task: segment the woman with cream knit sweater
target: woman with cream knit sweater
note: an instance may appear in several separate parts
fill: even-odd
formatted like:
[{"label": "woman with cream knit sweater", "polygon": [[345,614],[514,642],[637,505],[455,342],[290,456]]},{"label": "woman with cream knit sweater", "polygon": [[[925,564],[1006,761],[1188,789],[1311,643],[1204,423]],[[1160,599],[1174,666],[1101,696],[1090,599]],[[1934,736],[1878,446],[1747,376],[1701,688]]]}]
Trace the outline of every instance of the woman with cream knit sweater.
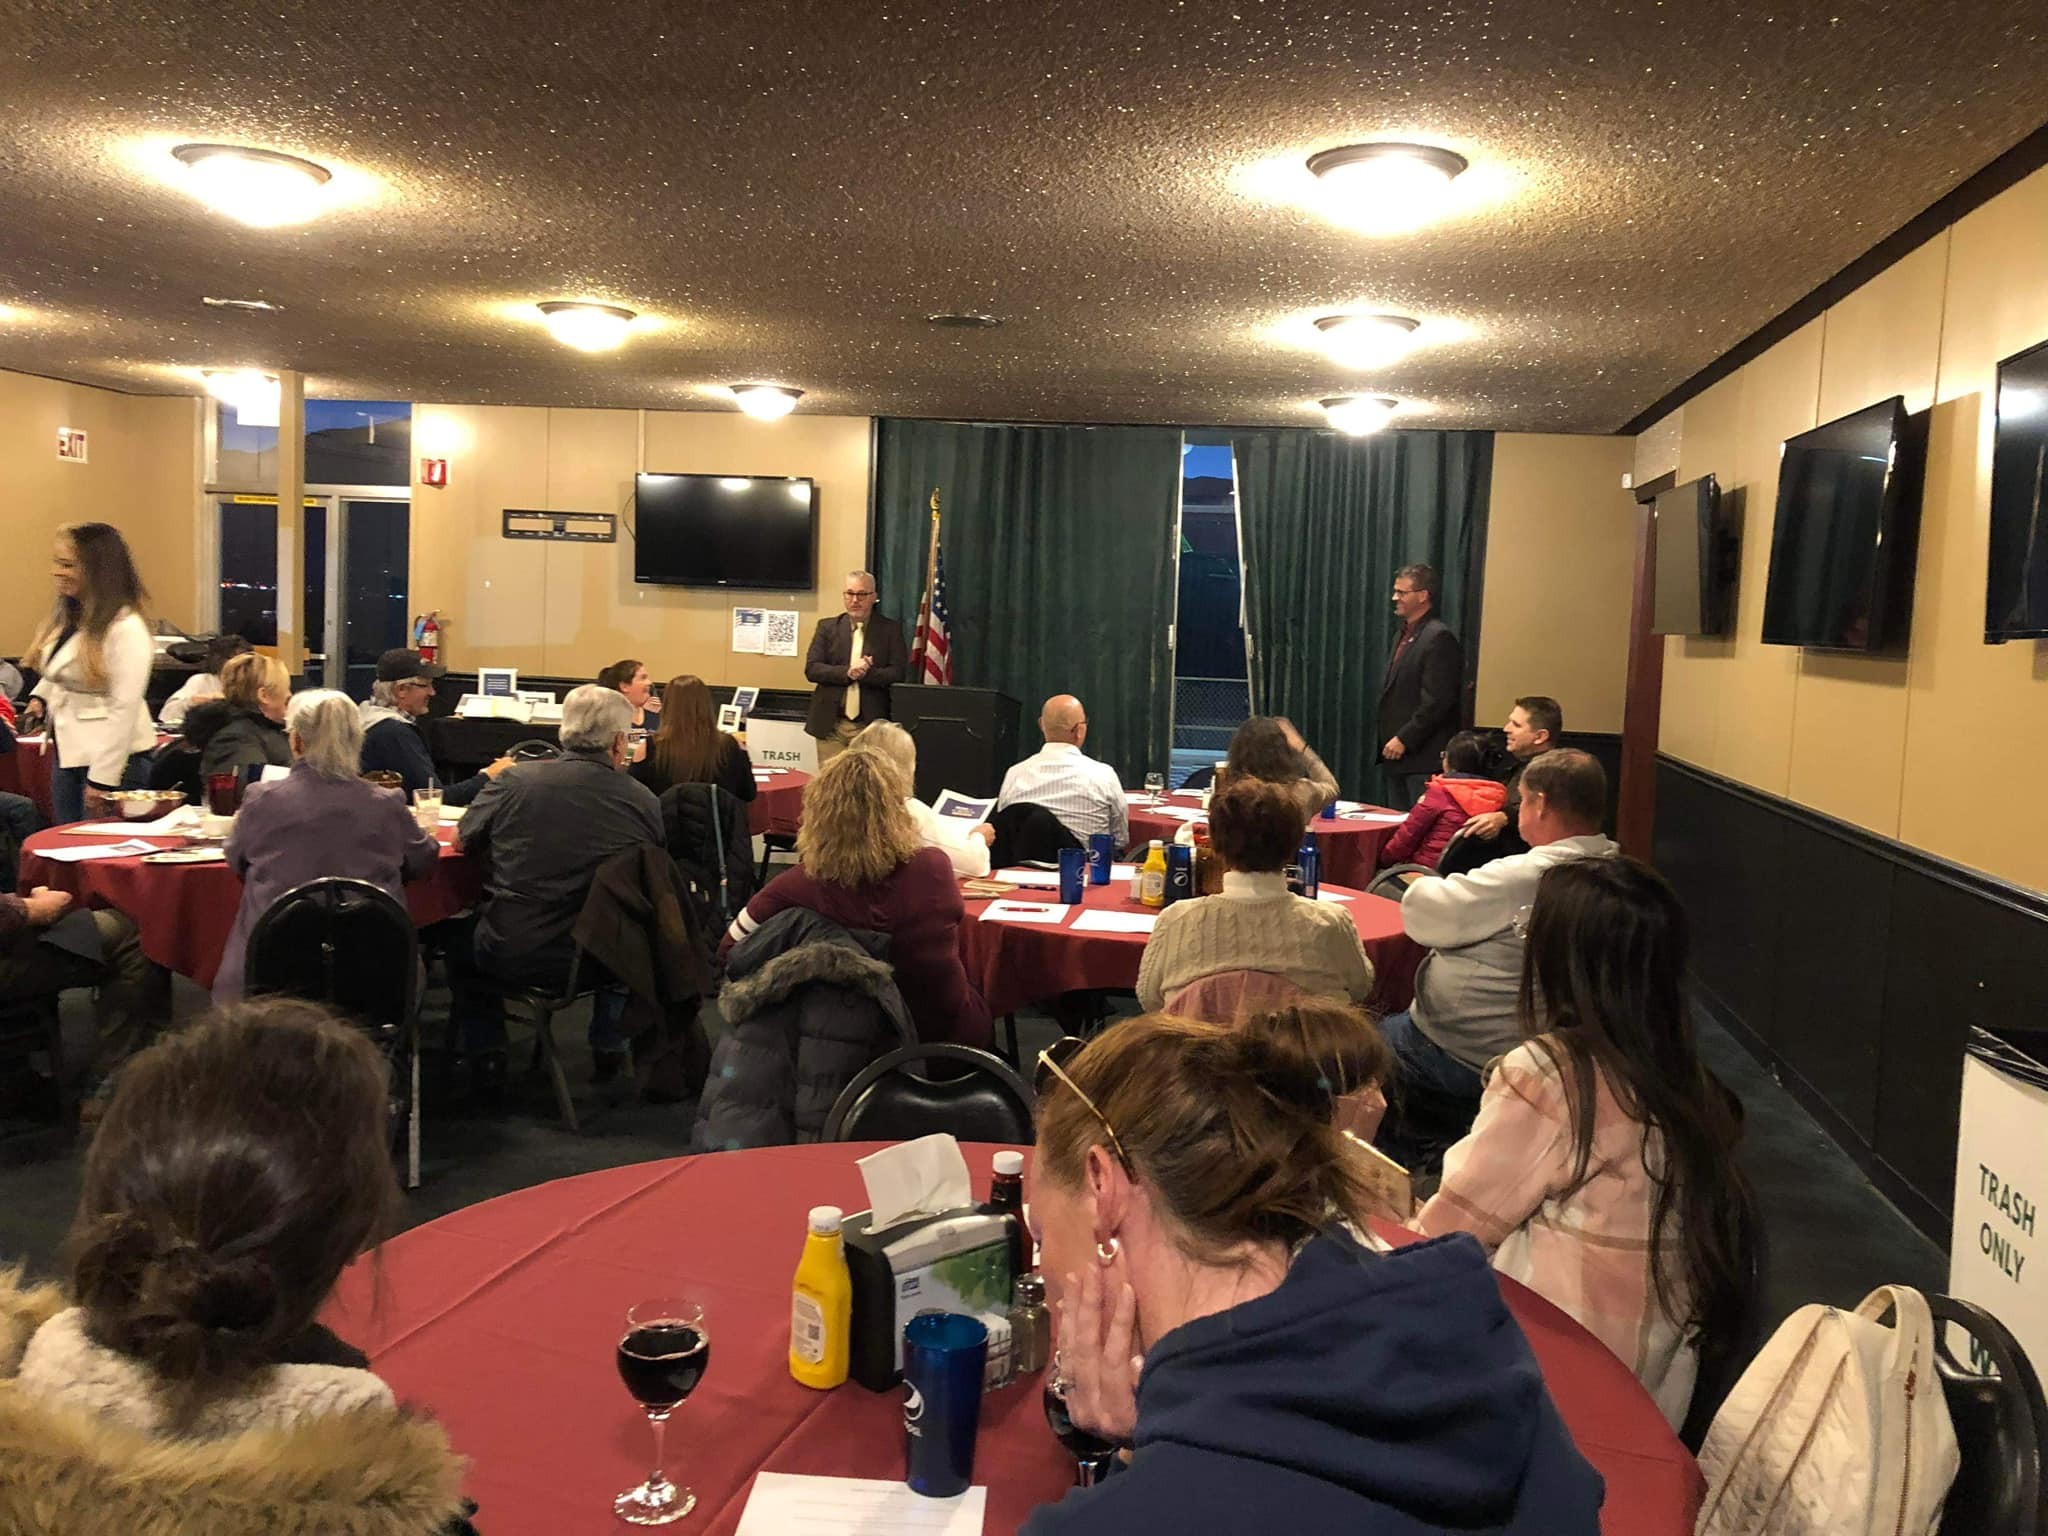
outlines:
[{"label": "woman with cream knit sweater", "polygon": [[1162,913],[1142,957],[1136,992],[1146,1012],[1170,1008],[1173,999],[1194,982],[1223,973],[1253,970],[1277,977],[1307,993],[1365,1002],[1373,989],[1374,975],[1350,916],[1341,906],[1296,896],[1287,890],[1283,870],[1300,845],[1305,823],[1300,799],[1290,787],[1235,775],[1214,795],[1208,816],[1212,848],[1227,868],[1221,895],[1180,901]]}]

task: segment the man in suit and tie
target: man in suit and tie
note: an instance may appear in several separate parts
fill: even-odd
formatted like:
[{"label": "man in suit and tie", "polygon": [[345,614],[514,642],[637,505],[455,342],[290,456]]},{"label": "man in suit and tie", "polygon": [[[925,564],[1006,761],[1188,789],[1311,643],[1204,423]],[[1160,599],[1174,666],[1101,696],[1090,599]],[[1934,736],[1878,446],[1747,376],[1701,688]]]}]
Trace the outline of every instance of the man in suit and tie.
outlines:
[{"label": "man in suit and tie", "polygon": [[820,742],[820,762],[836,756],[861,728],[874,721],[891,717],[890,688],[909,674],[909,655],[900,623],[875,613],[876,585],[872,573],[857,571],[848,574],[843,595],[845,613],[819,622],[806,657],[806,677],[816,686],[805,729]]},{"label": "man in suit and tie", "polygon": [[1459,726],[1463,663],[1461,644],[1435,612],[1439,576],[1428,564],[1409,564],[1395,574],[1392,593],[1393,606],[1404,625],[1386,669],[1378,716],[1379,728],[1386,736],[1381,752],[1395,806],[1405,809],[1416,803],[1439,768],[1439,756]]}]

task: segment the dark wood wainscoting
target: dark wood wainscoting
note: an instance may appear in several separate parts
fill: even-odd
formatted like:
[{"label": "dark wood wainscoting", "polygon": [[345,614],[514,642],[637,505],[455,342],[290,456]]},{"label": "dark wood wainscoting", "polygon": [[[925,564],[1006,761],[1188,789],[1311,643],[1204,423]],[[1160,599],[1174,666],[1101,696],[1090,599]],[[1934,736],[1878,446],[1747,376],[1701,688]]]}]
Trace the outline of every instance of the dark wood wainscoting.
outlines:
[{"label": "dark wood wainscoting", "polygon": [[1659,756],[1653,860],[1679,891],[1694,922],[1695,964],[1703,1001],[1789,1088],[1917,1227],[1945,1249],[1948,1243],[1964,1044],[1972,1024],[1989,1029],[2038,1057],[2048,1050],[2048,899],[1675,760]]}]

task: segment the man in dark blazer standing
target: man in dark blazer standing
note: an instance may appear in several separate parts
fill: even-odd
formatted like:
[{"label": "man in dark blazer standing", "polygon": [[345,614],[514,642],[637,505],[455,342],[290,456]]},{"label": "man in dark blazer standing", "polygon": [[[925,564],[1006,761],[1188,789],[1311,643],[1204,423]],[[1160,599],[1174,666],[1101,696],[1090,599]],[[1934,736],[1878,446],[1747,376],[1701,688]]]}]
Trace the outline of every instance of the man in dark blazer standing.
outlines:
[{"label": "man in dark blazer standing", "polygon": [[1405,625],[1387,666],[1378,713],[1379,729],[1386,738],[1380,754],[1396,806],[1405,810],[1419,800],[1431,776],[1440,771],[1440,755],[1459,725],[1463,666],[1461,643],[1435,613],[1438,575],[1428,564],[1409,564],[1395,574],[1392,593],[1393,607]]},{"label": "man in dark blazer standing", "polygon": [[875,613],[876,587],[872,573],[857,571],[849,573],[843,594],[845,613],[819,622],[806,657],[806,677],[816,686],[806,725],[807,733],[820,741],[820,762],[837,755],[860,729],[873,721],[891,718],[890,687],[909,675],[909,655],[900,623]]}]

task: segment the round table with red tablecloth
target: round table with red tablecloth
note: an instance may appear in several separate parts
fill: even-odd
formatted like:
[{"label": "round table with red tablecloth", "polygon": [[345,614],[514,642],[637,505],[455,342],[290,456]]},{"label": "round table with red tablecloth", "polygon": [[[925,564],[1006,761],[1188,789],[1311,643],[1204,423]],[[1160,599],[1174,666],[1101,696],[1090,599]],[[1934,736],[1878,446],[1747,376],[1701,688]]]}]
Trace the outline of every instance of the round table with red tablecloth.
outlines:
[{"label": "round table with red tablecloth", "polygon": [[[891,1479],[904,1475],[902,1394],[848,1384],[826,1393],[800,1387],[787,1373],[791,1282],[811,1205],[832,1201],[851,1211],[866,1207],[856,1162],[873,1144],[818,1144],[716,1154],[617,1168],[544,1184],[454,1212],[393,1239],[346,1274],[323,1320],[363,1350],[402,1400],[432,1412],[470,1463],[466,1490],[480,1505],[475,1523],[490,1536],[545,1536],[612,1529],[611,1498],[646,1475],[651,1439],[643,1414],[618,1380],[614,1354],[627,1308],[645,1297],[683,1292],[701,1302],[713,1350],[702,1385],[669,1419],[667,1471],[698,1495],[695,1513],[671,1528],[695,1536],[727,1536],[736,1529],[757,1471]],[[1691,1531],[1703,1487],[1697,1468],[1623,1363],[1563,1313],[1505,1277],[1501,1292],[1529,1340],[1567,1429],[1607,1484],[1601,1529],[1610,1536],[1680,1536]],[[988,1488],[985,1532],[1013,1532],[1033,1508],[1066,1492],[1072,1468],[1044,1424],[1038,1376],[985,1397],[973,1479]],[[993,1147],[965,1147],[977,1194],[985,1193]]]},{"label": "round table with red tablecloth", "polygon": [[[1316,816],[1308,829],[1316,835],[1321,855],[1320,880],[1362,889],[1369,885],[1377,869],[1381,845],[1404,818],[1401,812],[1363,805],[1358,810],[1342,812],[1336,817]],[[1155,839],[1171,844],[1186,818],[1170,812],[1196,810],[1202,803],[1199,793],[1176,791],[1156,801],[1145,795],[1132,796],[1128,807],[1129,845],[1133,853]]]},{"label": "round table with red tablecloth", "polygon": [[[136,924],[144,953],[153,961],[208,988],[212,984],[241,899],[243,883],[223,862],[191,864],[149,864],[140,855],[66,863],[41,856],[47,849],[122,841],[110,836],[88,836],[52,829],[34,834],[22,848],[20,889],[44,886],[68,892],[89,906],[118,909]],[[449,918],[474,905],[482,892],[482,866],[458,853],[452,845],[454,827],[442,827],[442,857],[426,877],[406,886],[408,905],[416,922],[422,926]],[[163,849],[187,846],[185,838],[150,838],[140,829],[134,834]]]},{"label": "round table with red tablecloth", "polygon": [[756,767],[756,796],[749,806],[749,831],[754,837],[769,834],[792,837],[800,827],[802,794],[811,776],[799,770],[784,770],[768,773]]},{"label": "round table with red tablecloth", "polygon": [[56,758],[44,735],[18,737],[14,752],[0,755],[0,791],[24,795],[33,801],[45,822],[54,820],[52,781]]},{"label": "round table with red tablecloth", "polygon": [[[1073,927],[1082,912],[1091,910],[1143,914],[1152,910],[1130,899],[1128,878],[1118,874],[1106,885],[1085,885],[1083,902],[1056,926],[983,919],[989,900],[968,900],[961,930],[962,959],[969,977],[996,1016],[1075,990],[1133,990],[1148,933],[1090,931]],[[1408,1008],[1423,951],[1404,935],[1398,903],[1325,882],[1321,885],[1325,899],[1341,901],[1349,912],[1376,974],[1375,993],[1368,1006],[1379,1016]],[[1025,886],[1005,896],[1005,900],[1056,903],[1056,890]]]}]

